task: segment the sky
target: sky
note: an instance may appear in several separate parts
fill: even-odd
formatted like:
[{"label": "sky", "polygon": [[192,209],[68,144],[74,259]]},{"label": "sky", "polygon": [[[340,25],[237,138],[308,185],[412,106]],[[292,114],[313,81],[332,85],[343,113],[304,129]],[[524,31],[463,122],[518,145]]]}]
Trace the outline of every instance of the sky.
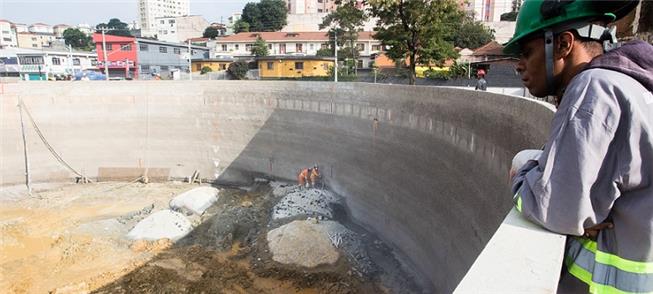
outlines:
[{"label": "sky", "polygon": [[[0,0],[0,19],[5,19],[13,22],[29,24],[40,22],[51,25],[62,24],[74,25],[85,23],[93,26],[99,23],[106,22],[111,18],[118,18],[122,21],[130,23],[137,20],[137,0],[116,0],[112,1],[106,0]],[[191,5],[190,9],[192,14],[202,15],[208,22],[226,22],[231,13],[240,12],[247,2],[257,2],[253,0],[190,0]]]}]

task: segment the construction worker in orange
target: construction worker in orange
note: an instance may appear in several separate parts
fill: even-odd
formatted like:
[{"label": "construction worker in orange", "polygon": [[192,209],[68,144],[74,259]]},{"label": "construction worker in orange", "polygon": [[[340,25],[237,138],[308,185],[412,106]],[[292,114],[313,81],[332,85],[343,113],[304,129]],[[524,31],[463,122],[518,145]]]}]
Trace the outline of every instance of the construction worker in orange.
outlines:
[{"label": "construction worker in orange", "polygon": [[321,176],[319,172],[317,164],[315,164],[311,171],[310,175],[311,187],[315,188],[316,184],[319,180]]},{"label": "construction worker in orange", "polygon": [[309,178],[312,171],[311,168],[303,168],[298,175],[298,183],[300,187],[304,187],[304,186],[308,185]]}]

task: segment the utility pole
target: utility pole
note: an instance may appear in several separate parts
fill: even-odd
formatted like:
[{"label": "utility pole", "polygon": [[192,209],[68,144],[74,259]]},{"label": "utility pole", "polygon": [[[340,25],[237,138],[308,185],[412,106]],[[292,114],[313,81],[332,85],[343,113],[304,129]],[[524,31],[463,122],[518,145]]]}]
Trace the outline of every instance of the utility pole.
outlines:
[{"label": "utility pole", "polygon": [[189,76],[189,80],[192,81],[192,56],[191,41],[192,40],[188,39],[188,60]]},{"label": "utility pole", "polygon": [[106,41],[105,34],[106,28],[102,28],[101,31],[102,31],[102,35],[103,55],[104,59],[105,75],[105,80],[109,80],[108,62],[108,58],[106,48]]},{"label": "utility pole", "polygon": [[334,74],[334,82],[337,83],[338,81],[338,52],[337,35],[337,31],[334,31],[334,47],[335,55]]},{"label": "utility pole", "polygon": [[72,58],[73,58],[72,51],[72,47],[69,43],[68,47],[69,51],[68,62],[69,67],[71,76],[74,76],[74,70]]}]

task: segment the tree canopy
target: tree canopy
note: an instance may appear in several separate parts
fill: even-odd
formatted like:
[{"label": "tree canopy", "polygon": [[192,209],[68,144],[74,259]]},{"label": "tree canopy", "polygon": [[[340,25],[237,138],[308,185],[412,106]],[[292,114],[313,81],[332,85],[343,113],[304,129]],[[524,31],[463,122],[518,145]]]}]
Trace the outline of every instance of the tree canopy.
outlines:
[{"label": "tree canopy", "polygon": [[97,31],[99,32],[103,29],[108,29],[106,33],[107,34],[111,35],[124,36],[132,36],[131,32],[130,32],[128,24],[121,21],[117,18],[111,18],[108,23],[101,23],[96,26]]},{"label": "tree canopy", "polygon": [[[323,18],[323,22],[319,26],[320,29],[330,28],[329,31],[330,36],[337,36],[339,46],[344,46],[338,52],[339,59],[352,58],[355,66],[359,53],[356,48],[356,44],[358,37],[358,32],[362,30],[364,23],[368,20],[369,16],[366,11],[358,8],[356,0],[342,0],[335,2],[340,5],[332,12]],[[324,50],[318,53],[324,56],[330,53]],[[333,56],[334,48],[330,48],[331,56]],[[333,42],[329,42],[329,47],[333,46]]]},{"label": "tree canopy", "polygon": [[241,19],[236,23],[236,27],[234,30],[237,32],[249,31],[254,32],[259,32],[280,31],[287,23],[287,14],[288,12],[285,1],[281,0],[262,0],[257,3],[253,2],[247,3],[243,9]]},{"label": "tree canopy", "polygon": [[449,39],[453,42],[454,46],[461,48],[478,48],[488,43],[494,39],[494,31],[481,22],[479,21],[474,21],[471,16],[466,16],[460,25],[456,29],[454,34]]},{"label": "tree canopy", "polygon": [[67,28],[63,33],[63,37],[66,44],[71,46],[72,48],[84,50],[91,50],[93,45],[91,37],[87,35],[78,29],[74,28]]},{"label": "tree canopy", "polygon": [[211,26],[210,26],[206,28],[203,33],[203,38],[207,38],[214,39],[221,35],[221,33],[219,29],[215,27]]},{"label": "tree canopy", "polygon": [[464,19],[465,15],[455,0],[441,0],[437,1],[425,0],[369,0],[368,2],[371,6],[372,15],[378,18],[375,38],[380,40],[387,48],[386,55],[394,61],[408,60],[410,70],[409,81],[411,85],[415,84],[415,71],[416,63],[441,65],[448,59],[457,57],[452,40],[453,36]]},{"label": "tree canopy", "polygon": [[269,54],[267,43],[259,36],[256,41],[254,45],[252,46],[251,53],[257,57],[268,56]]}]

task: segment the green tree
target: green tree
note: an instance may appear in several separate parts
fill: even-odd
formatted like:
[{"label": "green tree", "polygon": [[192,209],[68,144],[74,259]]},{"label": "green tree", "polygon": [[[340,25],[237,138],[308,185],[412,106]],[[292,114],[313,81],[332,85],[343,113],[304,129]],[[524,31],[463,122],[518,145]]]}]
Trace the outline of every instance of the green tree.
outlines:
[{"label": "green tree", "polygon": [[217,29],[217,28],[210,26],[208,27],[207,27],[203,33],[203,38],[207,38],[214,39],[220,36],[220,30]]},{"label": "green tree", "polygon": [[91,37],[82,32],[78,29],[72,28],[67,28],[63,33],[63,37],[66,44],[71,46],[74,48],[79,49],[86,50],[90,51],[93,43]]},{"label": "green tree", "polygon": [[269,55],[268,46],[266,42],[259,36],[258,36],[256,41],[252,47],[251,52],[251,53],[257,57],[267,56]]},{"label": "green tree", "polygon": [[246,4],[242,11],[241,20],[249,24],[249,31],[254,32],[279,31],[287,24],[287,14],[288,12],[285,1],[281,0],[262,0],[257,3],[251,2]]},{"label": "green tree", "polygon": [[481,22],[479,21],[474,21],[471,16],[466,16],[462,22],[462,24],[457,27],[454,34],[448,38],[454,45],[460,48],[478,48],[494,40],[494,31]]},{"label": "green tree", "polygon": [[108,23],[101,23],[96,26],[97,31],[99,32],[103,29],[107,29],[109,30],[105,33],[110,35],[125,36],[132,36],[131,32],[129,31],[128,24],[121,21],[117,18],[111,18]]},{"label": "green tree", "polygon": [[248,69],[248,63],[243,61],[237,61],[230,64],[227,71],[231,75],[233,79],[240,80],[245,79]]},{"label": "green tree", "polygon": [[251,2],[246,4],[242,11],[242,15],[240,21],[246,22],[249,26],[249,31],[258,32],[262,26],[261,19],[261,12],[258,3]]},{"label": "green tree", "polygon": [[[328,34],[337,36],[339,46],[347,46],[342,55],[340,50],[338,51],[339,59],[349,58],[353,59],[353,63],[357,64],[358,52],[356,45],[359,31],[361,31],[364,24],[368,19],[369,17],[365,11],[357,8],[357,0],[339,0],[335,3],[340,5],[335,10],[324,17],[323,21],[319,26],[320,29],[331,28]],[[332,46],[333,42],[330,42],[328,46]]]},{"label": "green tree", "polygon": [[441,64],[448,59],[458,57],[450,40],[464,17],[464,12],[460,10],[456,0],[442,0],[438,1],[426,0],[369,0],[368,2],[371,6],[372,15],[378,18],[375,38],[381,40],[382,44],[388,47],[386,55],[394,61],[409,60],[409,84],[415,85],[415,71],[416,63],[429,64]]},{"label": "green tree", "polygon": [[280,31],[287,23],[287,18],[288,10],[286,4],[284,0],[262,0],[258,3],[261,14],[261,27],[259,31]]},{"label": "green tree", "polygon": [[200,74],[203,75],[209,72],[210,72],[214,71],[209,66],[205,66],[201,68]]},{"label": "green tree", "polygon": [[249,23],[241,19],[239,19],[234,25],[234,32],[237,33],[244,32],[248,32],[250,31],[250,27]]}]

